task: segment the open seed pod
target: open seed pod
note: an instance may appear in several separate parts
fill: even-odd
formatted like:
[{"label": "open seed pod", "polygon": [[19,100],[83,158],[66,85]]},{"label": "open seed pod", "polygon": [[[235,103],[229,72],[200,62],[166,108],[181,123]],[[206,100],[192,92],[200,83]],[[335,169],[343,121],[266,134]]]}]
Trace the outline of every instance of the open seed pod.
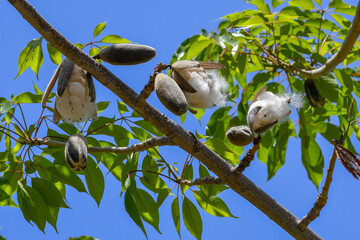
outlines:
[{"label": "open seed pod", "polygon": [[226,134],[227,137],[232,144],[240,146],[245,146],[251,143],[254,139],[254,135],[253,133],[248,126],[233,126],[235,127],[231,127]]},{"label": "open seed pod", "polygon": [[54,123],[58,124],[62,116],[63,120],[69,123],[88,121],[91,117],[94,121],[97,117],[96,94],[94,83],[91,75],[90,74],[67,58],[65,58],[55,72],[44,93],[42,101],[42,107],[45,108],[49,96],[56,82],[57,82],[56,98],[55,103],[53,117]]},{"label": "open seed pod", "polygon": [[290,98],[282,97],[275,95],[271,92],[267,91],[267,87],[265,86],[260,89],[256,94],[249,108],[247,116],[247,121],[248,125],[252,131],[258,134],[261,134],[266,132],[283,119],[285,119],[291,113],[290,106]]},{"label": "open seed pod", "polygon": [[184,114],[187,110],[188,107],[186,99],[184,94],[180,88],[174,80],[168,76],[162,73],[158,73],[155,79],[155,91],[159,99],[164,106],[170,111],[176,115],[180,115]]},{"label": "open seed pod", "polygon": [[146,62],[150,60],[156,56],[156,50],[150,46],[135,44],[114,44],[104,49],[98,54],[92,57],[95,59],[100,59],[113,65],[133,65],[140,64]]},{"label": "open seed pod", "polygon": [[222,64],[218,63],[205,62],[191,61],[179,61],[171,64],[171,76],[177,83],[184,93],[186,98],[189,105],[195,108],[211,108],[217,105],[220,106],[225,105],[227,96],[225,92],[228,87],[226,80],[219,75],[211,71],[210,72],[206,71],[209,70],[224,69],[225,68]]},{"label": "open seed pod", "polygon": [[85,169],[87,165],[88,145],[87,141],[85,137],[79,134],[75,134],[70,136],[65,146],[65,154],[66,160],[70,167],[76,171],[80,171]]}]

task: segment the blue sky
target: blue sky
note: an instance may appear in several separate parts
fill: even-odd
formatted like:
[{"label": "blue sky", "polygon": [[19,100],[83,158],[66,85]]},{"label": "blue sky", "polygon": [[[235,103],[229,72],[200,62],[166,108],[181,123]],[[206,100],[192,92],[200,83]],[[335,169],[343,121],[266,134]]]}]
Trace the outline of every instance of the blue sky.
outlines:
[{"label": "blue sky", "polygon": [[[117,66],[105,65],[138,93],[146,83],[156,64],[160,62],[169,63],[172,55],[183,40],[199,32],[203,28],[209,31],[217,29],[219,18],[229,13],[246,9],[253,6],[242,1],[229,0],[219,1],[208,0],[160,1],[113,1],[72,1],[31,1],[36,10],[67,38],[74,43],[78,42],[85,43],[91,40],[94,27],[99,23],[107,21],[107,26],[103,34],[117,34],[134,42],[151,46],[157,49],[157,56],[148,63],[135,66]],[[84,235],[90,235],[102,240],[113,239],[146,239],[141,231],[126,213],[120,193],[120,184],[110,174],[105,177],[106,184],[104,196],[99,208],[90,196],[67,187],[67,199],[72,209],[62,209],[59,214],[58,225],[59,235],[48,225],[44,235],[38,228],[27,223],[18,208],[0,207],[0,234],[8,239],[63,239]],[[0,24],[1,34],[0,43],[2,54],[0,59],[1,81],[0,96],[10,98],[11,93],[16,95],[24,91],[33,91],[33,81],[44,90],[56,67],[46,54],[39,76],[39,82],[29,69],[17,79],[13,80],[17,73],[17,60],[21,51],[31,39],[39,37],[39,33],[34,30],[7,1],[0,1]],[[291,138],[289,144],[285,166],[279,170],[274,178],[267,182],[267,174],[266,165],[255,159],[244,174],[280,203],[301,219],[311,207],[318,193],[313,184],[308,180],[306,171],[301,162],[300,143],[297,139]],[[328,203],[317,220],[309,226],[325,239],[358,239],[357,229],[360,224],[359,214],[360,184],[337,161],[329,196]],[[200,209],[203,221],[203,239],[292,239],[289,235],[266,216],[240,196],[229,190],[220,195],[237,219],[213,217]],[[149,239],[178,239],[171,215],[171,201],[167,200],[160,209],[160,225],[161,235],[150,226],[145,224]],[[207,120],[215,109],[207,111],[200,125],[194,117],[190,117],[185,121],[184,128],[194,131],[204,132]],[[186,154],[175,147],[163,147],[160,152],[172,162],[184,162]],[[112,101],[112,107],[116,108],[116,98],[104,87],[96,82],[98,101]],[[24,106],[27,121],[32,122],[36,121],[41,109],[40,104]],[[323,139],[317,138],[324,155],[326,169],[332,152],[332,146]],[[180,119],[164,108],[153,93],[148,101],[178,123]],[[182,224],[182,239],[194,239]],[[344,1],[356,6],[356,0]],[[107,116],[113,116],[113,112],[106,110]],[[355,148],[359,148],[359,143],[354,141]],[[0,142],[0,151],[4,148]]]}]

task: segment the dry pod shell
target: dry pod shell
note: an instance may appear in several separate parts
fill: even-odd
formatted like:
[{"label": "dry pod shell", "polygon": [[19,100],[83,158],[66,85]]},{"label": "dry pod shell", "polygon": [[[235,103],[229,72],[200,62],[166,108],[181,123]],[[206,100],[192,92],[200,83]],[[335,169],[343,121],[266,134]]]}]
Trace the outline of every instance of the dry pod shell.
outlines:
[{"label": "dry pod shell", "polygon": [[90,74],[67,58],[65,58],[59,66],[49,83],[42,99],[42,108],[46,107],[46,102],[57,80],[57,87],[53,118],[54,123],[58,124],[62,115],[64,121],[71,123],[78,122],[84,122],[92,118],[94,121],[97,117],[96,92],[92,77]]},{"label": "dry pod shell", "polygon": [[253,133],[248,126],[234,126],[236,127],[231,127],[226,134],[227,137],[232,144],[240,146],[245,146],[251,143],[254,139],[254,135]]},{"label": "dry pod shell", "polygon": [[134,65],[146,62],[150,60],[156,56],[156,50],[150,46],[135,44],[114,44],[104,49],[98,54],[92,57],[95,59],[100,59],[113,65]]},{"label": "dry pod shell", "polygon": [[70,167],[76,171],[80,171],[85,169],[87,165],[88,145],[87,141],[85,137],[79,134],[75,134],[70,136],[65,146],[65,154],[66,160]]},{"label": "dry pod shell", "polygon": [[184,94],[180,88],[174,80],[168,76],[162,73],[158,73],[155,79],[155,91],[159,99],[164,106],[170,111],[176,115],[180,115],[184,114],[187,110],[188,106],[187,107],[187,102]]},{"label": "dry pod shell", "polygon": [[310,105],[314,107],[314,108],[322,106],[324,106],[325,102],[325,98],[324,97],[320,95],[319,91],[313,79],[306,79],[304,83],[304,87],[305,89],[306,95],[310,103]]}]

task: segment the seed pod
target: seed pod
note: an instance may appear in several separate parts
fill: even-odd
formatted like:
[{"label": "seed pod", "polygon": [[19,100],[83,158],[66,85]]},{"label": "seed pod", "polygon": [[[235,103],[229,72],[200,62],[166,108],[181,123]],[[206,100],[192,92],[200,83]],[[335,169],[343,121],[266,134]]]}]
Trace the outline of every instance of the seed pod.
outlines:
[{"label": "seed pod", "polygon": [[66,160],[70,167],[76,171],[80,171],[85,169],[87,165],[88,144],[86,138],[83,136],[79,134],[75,134],[70,136],[65,146],[65,154]]},{"label": "seed pod", "polygon": [[236,127],[231,127],[226,134],[227,137],[232,144],[240,146],[245,146],[251,143],[254,139],[254,135],[253,133],[248,126],[234,126]]},{"label": "seed pod", "polygon": [[108,47],[104,49],[98,54],[92,57],[95,59],[100,59],[113,65],[134,65],[146,62],[150,60],[156,56],[156,50],[150,46],[135,44],[116,44]]},{"label": "seed pod", "polygon": [[306,79],[304,84],[305,92],[311,106],[315,108],[317,107],[324,106],[325,102],[325,98],[322,96],[321,96],[315,83],[313,79]]},{"label": "seed pod", "polygon": [[188,106],[187,107],[187,102],[184,94],[181,90],[180,88],[174,80],[168,76],[164,74],[160,73],[158,73],[155,79],[155,91],[159,99],[164,106],[170,111],[176,115],[180,115],[184,114],[187,110]]}]

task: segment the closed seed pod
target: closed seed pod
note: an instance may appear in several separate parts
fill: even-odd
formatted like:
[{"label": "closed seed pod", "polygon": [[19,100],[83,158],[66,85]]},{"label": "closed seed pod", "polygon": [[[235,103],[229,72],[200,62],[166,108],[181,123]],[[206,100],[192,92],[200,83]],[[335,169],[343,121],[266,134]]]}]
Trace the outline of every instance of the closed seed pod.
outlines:
[{"label": "closed seed pod", "polygon": [[245,146],[251,143],[254,139],[254,134],[250,129],[248,126],[233,126],[235,127],[231,127],[226,134],[227,137],[232,144],[240,146]]},{"label": "closed seed pod", "polygon": [[184,114],[187,110],[188,107],[186,99],[184,94],[180,88],[174,80],[168,76],[162,73],[158,73],[155,79],[155,91],[159,99],[164,106],[170,111],[176,115],[180,115]]},{"label": "closed seed pod", "polygon": [[88,145],[87,141],[85,137],[79,134],[75,134],[70,136],[65,146],[65,154],[66,160],[70,167],[76,171],[80,171],[85,169],[87,165]]},{"label": "closed seed pod", "polygon": [[100,59],[113,65],[134,65],[146,62],[150,60],[156,56],[156,50],[150,46],[135,44],[114,44],[104,49],[98,54],[92,57],[95,59]]},{"label": "closed seed pod", "polygon": [[305,92],[311,106],[315,108],[317,107],[324,106],[325,102],[325,98],[324,97],[320,95],[319,91],[313,79],[306,79],[304,83]]}]

